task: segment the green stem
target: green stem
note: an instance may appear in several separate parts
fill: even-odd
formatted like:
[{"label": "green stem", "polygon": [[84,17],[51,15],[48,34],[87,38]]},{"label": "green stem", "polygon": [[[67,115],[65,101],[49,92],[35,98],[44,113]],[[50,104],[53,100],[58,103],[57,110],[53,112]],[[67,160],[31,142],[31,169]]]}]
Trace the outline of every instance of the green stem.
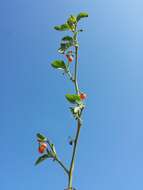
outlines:
[{"label": "green stem", "polygon": [[[69,175],[69,172],[65,165],[61,162],[63,161],[60,161],[56,153],[56,155],[52,154],[54,155],[52,156],[54,160],[58,162],[59,165],[63,168],[65,172]],[[53,152],[53,148],[49,140],[47,140],[48,145],[49,145],[52,152]]]},{"label": "green stem", "polygon": [[[73,175],[74,165],[76,153],[77,146],[80,132],[81,124],[81,120],[79,117],[77,120],[77,129],[75,138],[74,143],[71,162],[70,164],[69,175],[68,185],[68,189],[72,189],[72,181]],[[74,78],[74,82],[76,94],[79,94],[79,89],[77,80],[78,72],[78,47],[76,44],[75,49],[75,69]],[[75,39],[76,41],[77,43],[77,33]]]},{"label": "green stem", "polygon": [[76,45],[75,50],[75,74],[74,78],[75,86],[76,94],[79,94],[79,89],[77,80],[78,74],[78,48]]},{"label": "green stem", "polygon": [[55,159],[64,170],[66,173],[67,174],[69,175],[69,172],[65,165],[61,162],[63,161],[61,161],[56,157]]},{"label": "green stem", "polygon": [[69,177],[68,188],[71,189],[72,187],[72,181],[73,175],[74,165],[76,152],[77,146],[78,141],[80,132],[81,124],[80,119],[78,119],[77,122],[77,130],[75,139],[73,149],[72,160],[71,161],[69,173]]},{"label": "green stem", "polygon": [[69,78],[73,83],[74,81],[73,76],[72,75],[69,69],[68,68],[66,73]]}]

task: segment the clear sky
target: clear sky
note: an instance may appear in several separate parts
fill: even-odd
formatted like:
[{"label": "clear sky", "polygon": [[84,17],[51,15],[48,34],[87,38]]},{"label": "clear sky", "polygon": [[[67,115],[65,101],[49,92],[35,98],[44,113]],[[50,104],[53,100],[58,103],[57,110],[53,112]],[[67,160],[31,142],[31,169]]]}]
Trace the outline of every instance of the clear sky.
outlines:
[{"label": "clear sky", "polygon": [[37,132],[43,133],[49,137],[55,143],[57,151],[62,160],[67,164],[70,156],[71,148],[67,143],[69,135],[73,134],[75,128],[72,117],[68,109],[68,104],[64,97],[65,93],[72,93],[72,87],[59,72],[52,69],[50,64],[54,59],[61,58],[57,53],[59,42],[63,34],[53,30],[53,26],[63,23],[70,14],[76,14],[82,11],[89,11],[89,18],[84,20],[82,25],[86,30],[81,35],[79,39],[81,45],[80,52],[80,70],[79,77],[81,89],[88,94],[88,98],[86,102],[87,107],[84,116],[84,124],[80,138],[80,145],[78,148],[78,154],[75,167],[74,186],[79,190],[139,190],[143,189],[143,107],[143,22],[143,0],[98,0],[94,1],[74,0],[70,1],[64,0],[1,0],[0,3],[0,147],[0,190],[37,190],[41,189],[52,190],[58,190],[66,188],[67,180],[61,169],[56,164],[49,160],[40,165],[35,168],[34,163],[38,156],[36,138],[35,136]]}]

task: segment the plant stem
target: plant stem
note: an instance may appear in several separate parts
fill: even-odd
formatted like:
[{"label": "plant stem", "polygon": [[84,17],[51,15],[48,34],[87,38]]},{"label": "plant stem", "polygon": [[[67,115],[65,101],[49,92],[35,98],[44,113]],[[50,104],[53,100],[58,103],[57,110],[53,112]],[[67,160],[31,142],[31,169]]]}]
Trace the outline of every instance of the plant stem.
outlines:
[{"label": "plant stem", "polygon": [[61,162],[63,161],[61,161],[56,157],[55,159],[64,170],[66,173],[67,174],[69,175],[69,172],[65,165]]},{"label": "plant stem", "polygon": [[[72,181],[73,175],[74,165],[76,153],[77,146],[80,132],[81,124],[81,120],[79,117],[77,120],[77,129],[75,138],[74,143],[71,162],[70,164],[69,175],[68,185],[68,189],[72,189]],[[76,94],[79,94],[79,89],[77,80],[78,70],[78,47],[76,44],[75,49],[75,66],[74,81]],[[76,43],[77,41],[77,35],[76,33],[75,37]]]},{"label": "plant stem", "polygon": [[[60,160],[57,155],[58,154],[54,155],[53,154],[53,159],[58,162],[59,165],[63,168],[67,175],[69,175],[69,172],[65,165],[61,162],[63,161],[60,161]],[[47,142],[50,147],[51,151],[53,151],[53,148],[49,140],[47,140]]]},{"label": "plant stem", "polygon": [[69,189],[72,188],[72,181],[74,166],[75,158],[77,146],[78,141],[80,132],[81,124],[80,119],[78,119],[77,122],[77,130],[75,139],[74,144],[72,158],[70,166],[69,174],[69,178],[68,187]]},{"label": "plant stem", "polygon": [[75,50],[75,74],[74,78],[75,86],[76,94],[79,94],[79,89],[77,80],[78,70],[78,48],[76,45]]},{"label": "plant stem", "polygon": [[66,73],[69,79],[73,82],[74,82],[73,76],[72,75],[69,69],[68,68]]}]

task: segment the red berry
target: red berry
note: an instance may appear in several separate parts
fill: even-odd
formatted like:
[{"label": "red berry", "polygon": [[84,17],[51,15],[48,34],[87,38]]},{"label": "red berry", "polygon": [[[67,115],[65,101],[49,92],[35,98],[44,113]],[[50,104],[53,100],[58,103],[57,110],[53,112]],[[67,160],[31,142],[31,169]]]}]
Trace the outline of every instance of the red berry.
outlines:
[{"label": "red berry", "polygon": [[44,153],[45,149],[46,151],[47,145],[46,143],[40,143],[40,145],[38,149],[39,153],[42,153],[40,154]]},{"label": "red berry", "polygon": [[40,146],[46,148],[47,148],[47,144],[42,142],[41,144],[40,142]]},{"label": "red berry", "polygon": [[67,58],[69,63],[71,63],[73,60],[73,56],[72,51],[68,51],[66,55]]},{"label": "red berry", "polygon": [[40,154],[44,153],[45,149],[44,147],[40,146],[38,149],[39,153],[42,153]]},{"label": "red berry", "polygon": [[69,56],[68,57],[68,61],[71,62],[73,61],[73,56],[71,55]]},{"label": "red berry", "polygon": [[86,99],[87,95],[84,93],[80,93],[79,95],[81,100],[82,100]]}]

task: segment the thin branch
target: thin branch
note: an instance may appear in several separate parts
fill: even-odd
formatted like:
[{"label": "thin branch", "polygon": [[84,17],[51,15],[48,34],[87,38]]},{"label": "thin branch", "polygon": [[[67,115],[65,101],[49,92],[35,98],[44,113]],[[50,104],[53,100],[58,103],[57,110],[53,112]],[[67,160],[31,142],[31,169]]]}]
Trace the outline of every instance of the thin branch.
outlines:
[{"label": "thin branch", "polygon": [[[64,170],[69,176],[69,172],[65,165],[61,162],[63,161],[60,161],[57,155],[58,154],[56,154],[52,156],[53,159],[58,162],[60,166],[64,169]],[[48,145],[49,145],[52,152],[53,154],[53,148],[49,140],[47,140]]]},{"label": "thin branch", "polygon": [[79,94],[79,89],[77,80],[78,72],[78,48],[76,45],[75,50],[75,56],[76,54],[75,59],[75,74],[74,78],[75,86],[76,94]]},{"label": "thin branch", "polygon": [[69,78],[73,83],[74,81],[73,76],[72,75],[69,69],[68,69],[66,73]]},{"label": "thin branch", "polygon": [[56,157],[55,159],[64,170],[69,176],[69,172],[65,165],[61,162],[63,161],[61,161]]}]

